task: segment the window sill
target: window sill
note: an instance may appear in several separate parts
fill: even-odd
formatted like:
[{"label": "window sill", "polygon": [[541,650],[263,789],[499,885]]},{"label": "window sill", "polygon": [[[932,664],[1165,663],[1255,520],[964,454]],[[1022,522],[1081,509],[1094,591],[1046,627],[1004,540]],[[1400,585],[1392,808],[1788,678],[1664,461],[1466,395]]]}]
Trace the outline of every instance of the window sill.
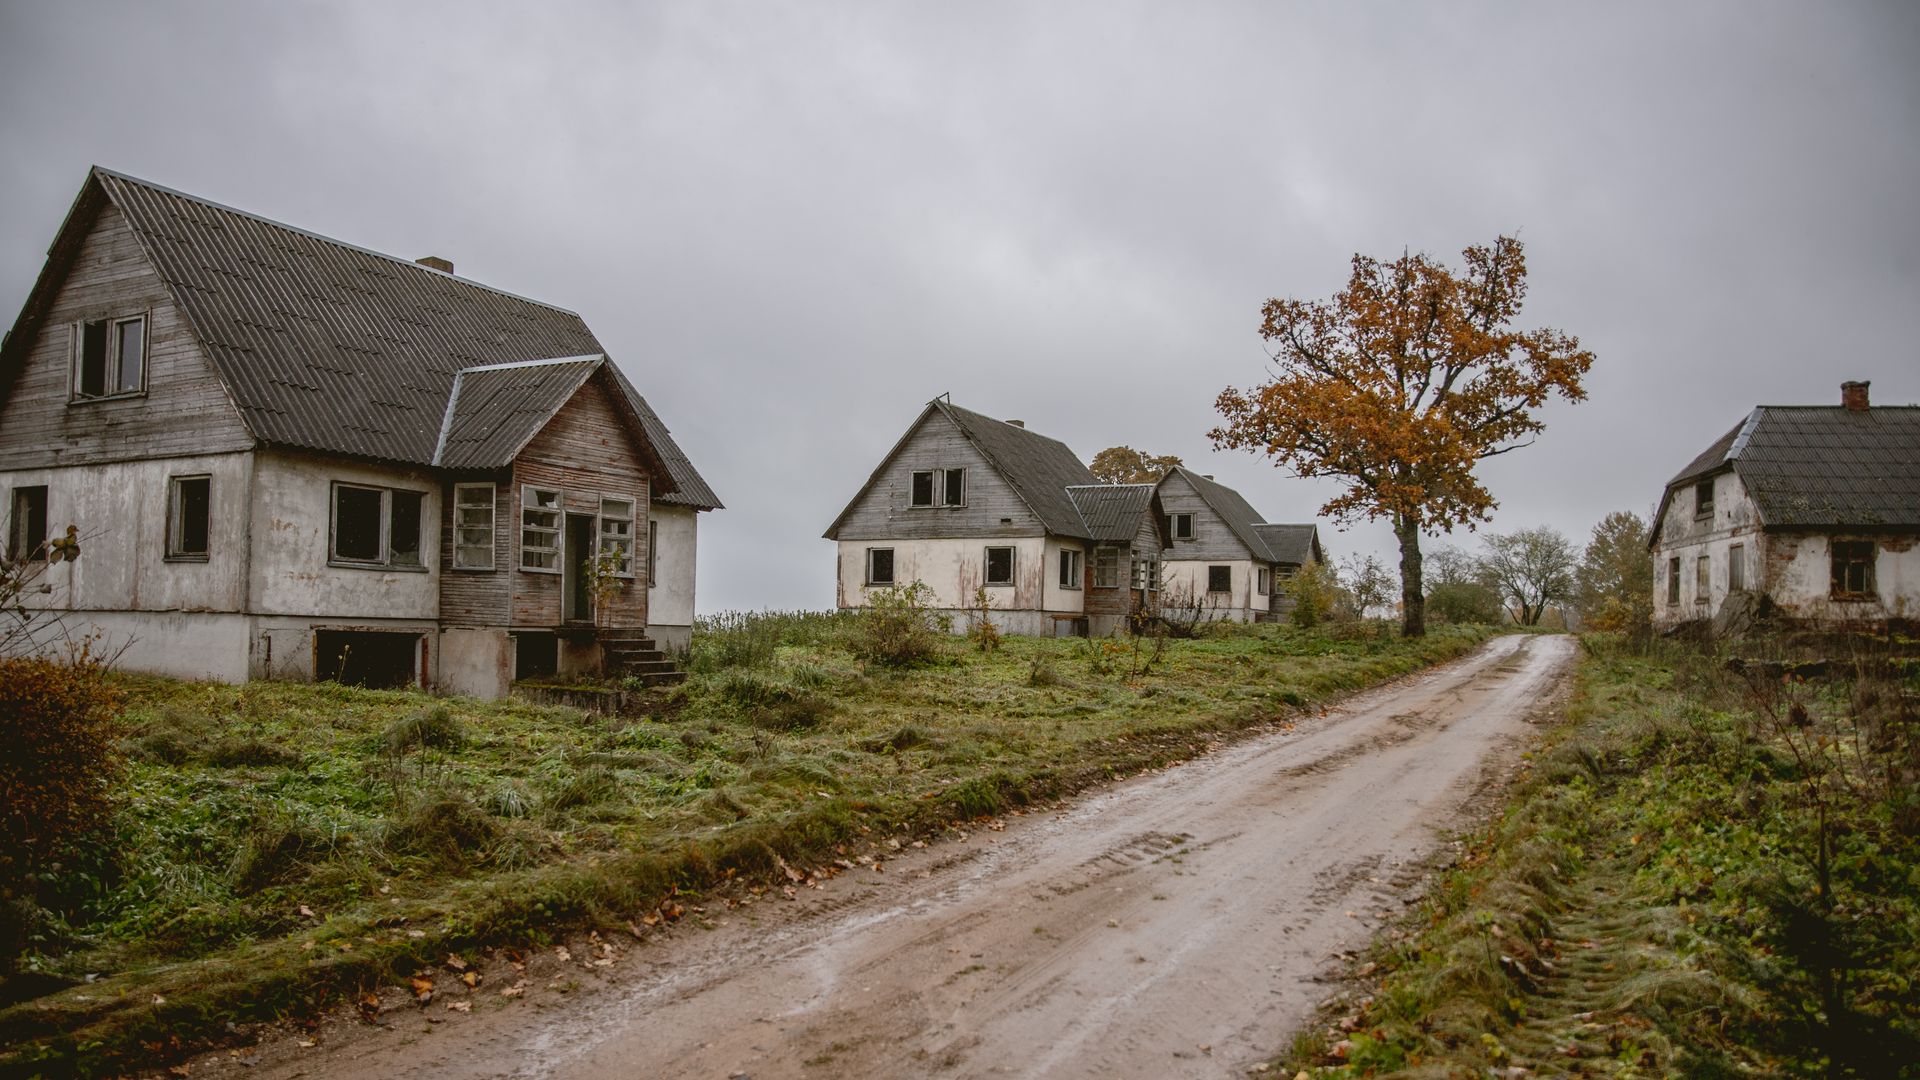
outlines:
[{"label": "window sill", "polygon": [[424,574],[430,572],[427,567],[358,562],[329,559],[327,563],[328,567],[392,573],[413,573]]},{"label": "window sill", "polygon": [[1013,582],[988,582],[982,587],[991,588],[1006,588],[1010,589],[1015,587]]},{"label": "window sill", "polygon": [[1879,597],[1877,593],[1837,593],[1830,595],[1829,599],[1834,602],[1843,603],[1858,603],[1862,604],[1879,602]]},{"label": "window sill", "polygon": [[138,391],[130,391],[107,395],[87,396],[71,396],[68,401],[68,406],[137,399],[147,397],[147,392],[144,388]]},{"label": "window sill", "polygon": [[497,567],[491,567],[461,566],[457,565],[450,568],[452,572],[461,573],[492,573],[497,572]]},{"label": "window sill", "polygon": [[169,554],[163,557],[166,563],[204,564],[210,562],[210,556],[205,554]]},{"label": "window sill", "polygon": [[520,572],[527,573],[549,575],[560,575],[564,572],[559,568],[553,568],[531,567],[523,565],[517,568]]},{"label": "window sill", "polygon": [[1060,585],[1059,588],[1063,591],[1082,591],[1082,587],[1078,586]]}]

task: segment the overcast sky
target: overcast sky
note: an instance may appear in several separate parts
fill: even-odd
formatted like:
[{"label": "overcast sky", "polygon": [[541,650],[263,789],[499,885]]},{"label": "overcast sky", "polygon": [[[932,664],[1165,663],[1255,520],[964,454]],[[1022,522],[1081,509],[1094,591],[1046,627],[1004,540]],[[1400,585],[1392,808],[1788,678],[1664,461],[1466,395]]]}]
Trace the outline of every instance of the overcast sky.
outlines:
[{"label": "overcast sky", "polygon": [[[447,256],[465,277],[580,311],[729,506],[701,520],[700,609],[822,607],[833,603],[833,545],[818,537],[926,400],[938,395],[1063,439],[1084,457],[1119,442],[1174,455],[1240,489],[1269,520],[1306,520],[1332,489],[1285,477],[1256,456],[1209,451],[1215,394],[1263,378],[1258,308],[1268,296],[1325,297],[1343,285],[1351,255],[1423,250],[1455,263],[1461,248],[1516,231],[1527,243],[1532,291],[1522,322],[1574,332],[1597,354],[1586,404],[1550,407],[1537,445],[1484,465],[1502,531],[1547,523],[1580,540],[1605,511],[1650,508],[1667,477],[1758,403],[1836,403],[1843,378],[1872,379],[1875,403],[1915,403],[1920,387],[1920,4],[1678,4],[832,4],[0,3],[0,307],[16,313],[91,163],[399,256]],[[1325,536],[1332,552],[1393,552],[1390,532],[1376,525]]]}]

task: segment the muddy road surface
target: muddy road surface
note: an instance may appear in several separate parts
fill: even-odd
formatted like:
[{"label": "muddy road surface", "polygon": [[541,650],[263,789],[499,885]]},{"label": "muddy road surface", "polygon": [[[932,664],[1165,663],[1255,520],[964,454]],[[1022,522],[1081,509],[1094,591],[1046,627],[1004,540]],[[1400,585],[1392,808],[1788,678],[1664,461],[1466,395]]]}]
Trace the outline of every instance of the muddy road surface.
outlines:
[{"label": "muddy road surface", "polygon": [[529,972],[537,986],[512,1003],[476,993],[471,1012],[433,1017],[408,1007],[383,1031],[343,1021],[311,1047],[264,1045],[233,1075],[338,1078],[378,1075],[418,1077],[705,1078],[992,1076],[1139,1078],[1235,1076],[1280,1048],[1330,988],[1322,983],[1342,951],[1360,948],[1385,912],[1396,909],[1449,828],[1483,805],[1529,731],[1529,717],[1564,678],[1576,643],[1566,636],[1499,637],[1469,657],[1355,697],[1335,711],[1009,824],[846,873],[792,902],[772,902],[628,951],[597,985],[563,994],[549,989],[548,972]]}]

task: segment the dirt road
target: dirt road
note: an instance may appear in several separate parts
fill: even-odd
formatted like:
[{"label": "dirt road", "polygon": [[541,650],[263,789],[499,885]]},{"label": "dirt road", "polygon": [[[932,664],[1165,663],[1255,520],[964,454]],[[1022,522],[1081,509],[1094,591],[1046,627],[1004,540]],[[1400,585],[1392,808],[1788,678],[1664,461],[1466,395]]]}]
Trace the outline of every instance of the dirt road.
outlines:
[{"label": "dirt road", "polygon": [[760,904],[755,915],[630,952],[605,986],[583,993],[476,1006],[471,1014],[342,1038],[330,1049],[264,1051],[247,1076],[562,1077],[566,1078],[1016,1076],[1135,1078],[1233,1076],[1274,1051],[1328,989],[1316,983],[1342,949],[1358,948],[1419,875],[1419,865],[1500,768],[1509,765],[1530,713],[1564,675],[1574,644],[1569,637],[1507,636],[1463,660],[1352,699],[1344,708],[1081,800],[1054,815],[1029,815],[1000,832],[983,832],[839,877],[796,904]]}]

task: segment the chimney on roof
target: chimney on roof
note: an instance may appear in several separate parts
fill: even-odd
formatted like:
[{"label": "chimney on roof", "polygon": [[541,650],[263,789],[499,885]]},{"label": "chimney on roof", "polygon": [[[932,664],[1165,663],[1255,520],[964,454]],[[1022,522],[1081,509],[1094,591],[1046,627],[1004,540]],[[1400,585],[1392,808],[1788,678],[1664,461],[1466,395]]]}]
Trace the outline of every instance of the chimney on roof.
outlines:
[{"label": "chimney on roof", "polygon": [[448,274],[454,274],[454,264],[449,260],[436,256],[427,256],[415,260],[417,264]]},{"label": "chimney on roof", "polygon": [[1024,420],[1016,419],[1009,419],[1004,422],[1010,426],[1024,429],[1026,425]]},{"label": "chimney on roof", "polygon": [[1870,410],[1869,392],[1870,381],[1846,381],[1841,384],[1843,406],[1850,411],[1865,412]]},{"label": "chimney on roof", "polygon": [[1211,481],[1215,481],[1215,476],[1212,474],[1202,474],[1204,479]]}]

